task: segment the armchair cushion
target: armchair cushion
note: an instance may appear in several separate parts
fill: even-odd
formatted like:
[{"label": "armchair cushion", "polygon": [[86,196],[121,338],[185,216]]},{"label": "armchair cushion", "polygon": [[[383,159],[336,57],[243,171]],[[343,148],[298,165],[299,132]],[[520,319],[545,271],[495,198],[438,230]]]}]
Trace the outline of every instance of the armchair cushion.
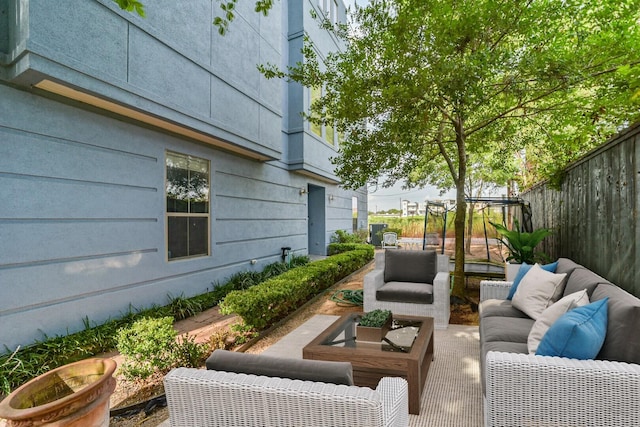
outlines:
[{"label": "armchair cushion", "polygon": [[385,251],[385,259],[384,282],[408,282],[433,284],[434,277],[437,273],[437,255],[435,251]]},{"label": "armchair cushion", "polygon": [[215,350],[205,362],[206,368],[210,370],[222,371],[301,380],[347,385],[354,385],[352,366],[350,362],[340,362],[298,359],[292,359],[253,354],[235,352],[224,350]]},{"label": "armchair cushion", "polygon": [[433,285],[425,283],[401,282],[392,281],[386,283],[376,291],[376,299],[381,301],[404,302],[409,302],[429,304],[433,304]]}]

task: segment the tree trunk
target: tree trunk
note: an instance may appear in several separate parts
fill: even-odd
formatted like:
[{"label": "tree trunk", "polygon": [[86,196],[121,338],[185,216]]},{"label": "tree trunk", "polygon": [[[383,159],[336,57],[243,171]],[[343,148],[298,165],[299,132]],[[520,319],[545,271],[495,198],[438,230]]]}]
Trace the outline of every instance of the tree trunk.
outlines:
[{"label": "tree trunk", "polygon": [[465,275],[464,270],[465,257],[464,242],[466,206],[465,199],[465,187],[467,160],[466,152],[463,121],[460,117],[455,123],[456,138],[456,142],[458,150],[458,174],[456,182],[456,215],[454,224],[455,232],[455,256],[454,283],[452,291],[452,296],[467,300],[466,299]]}]

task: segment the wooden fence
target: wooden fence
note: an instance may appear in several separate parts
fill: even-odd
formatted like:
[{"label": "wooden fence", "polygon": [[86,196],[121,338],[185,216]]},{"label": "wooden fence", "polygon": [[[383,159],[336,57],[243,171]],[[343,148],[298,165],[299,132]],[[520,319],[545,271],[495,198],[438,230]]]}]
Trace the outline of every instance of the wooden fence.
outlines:
[{"label": "wooden fence", "polygon": [[555,229],[554,234],[546,238],[540,248],[553,258],[562,257],[570,258],[636,295],[640,296],[640,226],[638,222],[640,183],[640,122],[614,137],[601,146],[567,168],[560,190],[555,190],[543,183],[522,194],[523,198],[531,203],[534,228],[545,227]]}]

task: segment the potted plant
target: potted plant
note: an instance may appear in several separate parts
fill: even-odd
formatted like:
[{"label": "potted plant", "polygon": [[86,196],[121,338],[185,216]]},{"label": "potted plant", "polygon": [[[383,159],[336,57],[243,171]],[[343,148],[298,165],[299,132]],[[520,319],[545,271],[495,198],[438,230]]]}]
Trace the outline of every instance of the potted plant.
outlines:
[{"label": "potted plant", "polygon": [[392,319],[392,314],[390,310],[377,309],[366,313],[360,318],[356,330],[356,339],[359,341],[375,342],[380,343],[389,331],[391,329]]},{"label": "potted plant", "polygon": [[[524,263],[531,264],[548,261],[548,256],[543,252],[536,252],[535,247],[545,238],[552,233],[552,229],[540,228],[529,233],[520,231],[519,223],[516,219],[515,224],[515,229],[511,230],[500,224],[489,222],[495,228],[499,235],[499,240],[507,247],[509,254],[506,259],[507,263],[505,270],[507,280],[512,280],[518,270],[520,264]],[[508,271],[511,264],[515,273]]]}]

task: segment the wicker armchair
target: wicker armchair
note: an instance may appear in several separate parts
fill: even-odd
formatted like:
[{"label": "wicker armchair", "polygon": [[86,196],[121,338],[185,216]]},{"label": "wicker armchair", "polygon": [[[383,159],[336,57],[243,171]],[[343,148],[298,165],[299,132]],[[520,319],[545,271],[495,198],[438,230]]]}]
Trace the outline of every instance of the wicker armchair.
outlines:
[{"label": "wicker armchair", "polygon": [[[402,262],[407,265],[393,267],[394,270],[408,270],[420,268],[421,257],[429,252],[436,257],[435,276],[429,285],[433,285],[432,302],[426,303],[412,297],[402,301],[381,300],[378,291],[386,285],[385,278],[385,251],[375,253],[375,269],[367,274],[364,279],[363,289],[364,293],[364,311],[367,312],[376,309],[385,309],[390,310],[395,314],[433,317],[435,329],[447,329],[450,316],[450,289],[449,256],[437,254],[433,251],[394,251],[392,259],[407,258],[408,262]],[[420,257],[420,261],[415,261],[416,256]],[[407,282],[415,282],[418,280],[410,280]]]},{"label": "wicker armchair", "polygon": [[399,378],[383,378],[375,390],[364,387],[350,386],[219,371],[178,368],[166,375],[164,381],[171,426],[219,426],[223,427],[242,426],[269,426],[276,427],[321,426],[408,426],[408,389],[406,380]]}]

